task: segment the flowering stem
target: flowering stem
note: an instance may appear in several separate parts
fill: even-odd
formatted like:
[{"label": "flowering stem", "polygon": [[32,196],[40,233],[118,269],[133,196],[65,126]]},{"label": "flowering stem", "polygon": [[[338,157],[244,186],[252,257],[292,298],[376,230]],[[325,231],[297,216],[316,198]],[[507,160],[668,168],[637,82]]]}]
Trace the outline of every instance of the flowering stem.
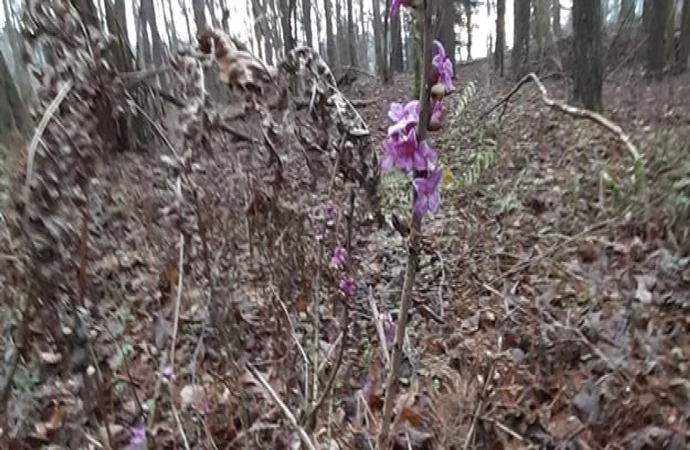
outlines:
[{"label": "flowering stem", "polygon": [[[388,449],[388,438],[394,399],[402,356],[402,345],[404,340],[415,277],[419,263],[419,251],[421,236],[421,216],[415,213],[413,207],[410,235],[408,241],[408,251],[404,281],[399,306],[399,316],[386,383],[382,422],[378,440],[378,450]],[[429,0],[424,0],[423,6],[419,11],[423,55],[422,80],[420,98],[420,112],[417,133],[418,142],[423,142],[427,137],[427,133],[431,112],[430,94],[431,88],[429,80],[432,66],[432,43],[431,12],[428,6]],[[425,177],[425,171],[415,171],[414,177]],[[412,188],[413,205],[418,194]]]}]

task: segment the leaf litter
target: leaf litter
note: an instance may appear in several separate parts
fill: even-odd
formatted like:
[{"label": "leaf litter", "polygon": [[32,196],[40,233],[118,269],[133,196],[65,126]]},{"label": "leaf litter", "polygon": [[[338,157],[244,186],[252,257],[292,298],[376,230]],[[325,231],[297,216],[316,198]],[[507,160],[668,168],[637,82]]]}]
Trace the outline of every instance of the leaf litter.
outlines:
[{"label": "leaf litter", "polygon": [[[3,232],[3,251],[16,259],[2,259],[6,302],[15,311],[2,333],[16,333],[27,316],[32,318],[10,390],[3,437],[11,448],[22,446],[143,448],[147,439],[153,448],[298,448],[307,446],[291,419],[307,430],[319,448],[367,448],[376,437],[384,395],[386,332],[395,321],[405,256],[404,238],[392,223],[405,224],[409,205],[404,183],[394,177],[378,178],[377,146],[386,129],[385,104],[408,99],[412,78],[398,75],[390,88],[358,79],[341,94],[330,71],[310,49],[298,49],[275,67],[269,67],[220,32],[202,35],[199,46],[171,57],[176,96],[184,106],[175,119],[159,118],[174,133],[153,135],[145,151],[117,153],[100,127],[111,113],[144,120],[121,76],[86,48],[107,52],[109,39],[92,29],[86,37],[72,9],[54,1],[35,4],[28,19],[34,39],[69,55],[70,67],[43,67],[40,118],[64,87],[71,85],[44,132],[36,152],[28,199],[19,195],[7,217],[8,239]],[[536,92],[522,91],[499,118],[481,115],[511,87],[479,61],[458,69],[459,84],[476,83],[472,97],[451,96],[447,118],[453,126],[440,134],[440,149],[452,176],[445,179],[442,211],[427,225],[393,426],[395,448],[686,448],[688,400],[687,276],[687,225],[677,197],[683,193],[682,173],[668,176],[661,169],[680,153],[688,132],[653,109],[638,108],[635,119],[626,116],[630,96],[653,96],[638,78],[627,95],[616,86],[635,75],[620,72],[606,85],[606,104],[646,155],[651,202],[641,202],[629,180],[629,160],[615,139],[588,125],[543,108]],[[344,302],[320,241],[332,249],[351,239],[344,261],[354,280],[354,296]],[[224,104],[207,97],[204,86],[207,69],[229,86],[230,102]],[[330,200],[338,211],[331,233],[318,238],[324,207]],[[332,388],[317,415],[310,407],[334,372]],[[378,99],[354,111],[347,95]],[[97,121],[83,108],[108,104]],[[558,82],[544,81],[552,96],[562,95]],[[682,111],[680,99],[668,98],[668,110]],[[317,363],[318,387],[306,383]],[[10,360],[15,346],[2,345]],[[671,88],[686,78],[665,80]],[[30,291],[19,281],[33,279]]]}]

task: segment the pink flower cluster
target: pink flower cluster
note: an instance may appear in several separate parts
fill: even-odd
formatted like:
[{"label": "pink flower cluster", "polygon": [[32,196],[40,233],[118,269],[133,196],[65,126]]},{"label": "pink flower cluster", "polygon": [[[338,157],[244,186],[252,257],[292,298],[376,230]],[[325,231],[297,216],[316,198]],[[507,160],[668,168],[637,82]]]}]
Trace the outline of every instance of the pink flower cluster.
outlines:
[{"label": "pink flower cluster", "polygon": [[[343,270],[346,268],[347,250],[339,244],[334,250],[329,265],[331,269],[338,270]],[[339,289],[342,294],[347,297],[353,296],[355,292],[355,284],[353,279],[348,276],[344,276],[339,283]],[[335,226],[336,208],[330,201],[324,208],[324,217],[326,228],[331,228]],[[317,235],[317,240],[323,239],[323,235],[319,232]]]},{"label": "pink flower cluster", "polygon": [[[391,103],[387,116],[393,123],[388,129],[387,137],[383,144],[383,155],[380,165],[382,173],[397,169],[404,173],[413,173],[413,187],[417,195],[413,208],[416,215],[423,216],[429,212],[436,213],[440,204],[439,189],[443,170],[439,167],[437,150],[426,140],[418,141],[416,128],[418,124],[421,107],[419,100],[413,100],[404,105],[396,102]],[[455,91],[452,81],[453,71],[452,63],[446,56],[445,50],[440,42],[433,41],[435,53],[432,63],[432,71],[429,78],[429,83],[432,87],[431,112],[428,129],[432,131],[440,129],[443,117],[443,106],[441,101],[445,94]],[[398,9],[401,4],[407,5],[409,3],[397,1]]]}]

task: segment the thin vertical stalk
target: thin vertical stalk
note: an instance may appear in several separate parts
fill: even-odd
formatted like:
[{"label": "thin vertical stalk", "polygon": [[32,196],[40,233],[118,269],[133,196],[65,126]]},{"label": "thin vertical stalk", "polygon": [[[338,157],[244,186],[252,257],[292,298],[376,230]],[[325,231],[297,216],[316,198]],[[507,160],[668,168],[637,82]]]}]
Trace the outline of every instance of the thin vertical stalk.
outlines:
[{"label": "thin vertical stalk", "polygon": [[[422,217],[416,214],[412,207],[412,216],[411,231],[408,241],[408,251],[404,281],[399,306],[399,315],[395,337],[393,345],[391,361],[387,377],[382,422],[377,445],[379,450],[387,448],[393,406],[402,356],[402,345],[404,340],[411,302],[412,292],[419,263],[419,251],[421,236],[421,223]],[[430,95],[431,87],[429,81],[432,63],[432,41],[431,12],[429,6],[429,0],[425,0],[421,11],[419,11],[423,53],[422,80],[422,87],[420,95],[420,101],[421,107],[417,133],[419,142],[424,141],[427,137],[431,111]],[[427,176],[425,171],[415,171],[415,178]],[[413,188],[412,192],[413,206],[417,195]]]}]

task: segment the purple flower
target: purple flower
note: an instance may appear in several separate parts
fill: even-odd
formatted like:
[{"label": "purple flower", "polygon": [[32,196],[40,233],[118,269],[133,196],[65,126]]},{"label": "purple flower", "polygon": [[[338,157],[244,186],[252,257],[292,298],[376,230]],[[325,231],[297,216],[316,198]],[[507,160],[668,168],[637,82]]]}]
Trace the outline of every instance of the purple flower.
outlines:
[{"label": "purple flower", "polygon": [[330,267],[337,269],[342,269],[347,253],[347,251],[342,246],[338,246],[334,251],[332,258],[331,257]]},{"label": "purple flower", "polygon": [[384,325],[384,333],[386,341],[386,345],[390,346],[393,342],[396,334],[397,326],[395,322],[394,322],[390,313],[386,313],[383,325]]},{"label": "purple flower", "polygon": [[354,295],[355,286],[354,284],[354,280],[350,277],[346,277],[348,278],[343,278],[339,283],[339,288],[342,293],[347,297],[350,297]]},{"label": "purple flower", "polygon": [[325,205],[324,210],[324,216],[326,220],[329,225],[332,225],[336,215],[336,209],[334,205],[330,202],[329,202]]},{"label": "purple flower", "polygon": [[435,51],[435,54],[432,60],[432,70],[430,78],[430,84],[433,85],[440,82],[445,87],[446,93],[454,92],[455,88],[452,81],[453,74],[454,72],[453,65],[450,59],[446,57],[446,53],[444,47],[438,40],[434,40],[433,43]]},{"label": "purple flower", "polygon": [[416,136],[416,132],[413,127],[405,136],[392,136],[383,142],[384,154],[381,164],[381,170],[384,172],[388,171],[394,167],[398,167],[404,173],[414,170],[429,170],[434,167],[437,161],[437,155],[435,150],[428,145],[426,141],[419,143]]},{"label": "purple flower", "polygon": [[136,426],[132,427],[131,432],[130,442],[130,446],[135,447],[142,445],[146,442],[146,430],[145,426],[140,424]]},{"label": "purple flower", "polygon": [[404,5],[405,6],[410,6],[412,1],[410,0],[392,0],[390,7],[389,14],[391,18],[395,18],[399,13],[400,7]]},{"label": "purple flower", "polygon": [[401,103],[393,102],[390,106],[388,114],[389,119],[395,123],[388,128],[388,136],[392,136],[409,132],[409,130],[415,126],[419,120],[419,100],[412,100],[403,106]]},{"label": "purple flower", "polygon": [[424,216],[428,212],[436,213],[440,204],[440,198],[439,187],[443,171],[440,169],[436,169],[430,173],[428,178],[417,178],[413,180],[413,186],[417,194],[417,197],[414,206],[414,213],[420,216]]},{"label": "purple flower", "polygon": [[164,377],[169,380],[174,380],[175,378],[172,367],[168,365],[167,365],[162,368],[161,372]]}]

